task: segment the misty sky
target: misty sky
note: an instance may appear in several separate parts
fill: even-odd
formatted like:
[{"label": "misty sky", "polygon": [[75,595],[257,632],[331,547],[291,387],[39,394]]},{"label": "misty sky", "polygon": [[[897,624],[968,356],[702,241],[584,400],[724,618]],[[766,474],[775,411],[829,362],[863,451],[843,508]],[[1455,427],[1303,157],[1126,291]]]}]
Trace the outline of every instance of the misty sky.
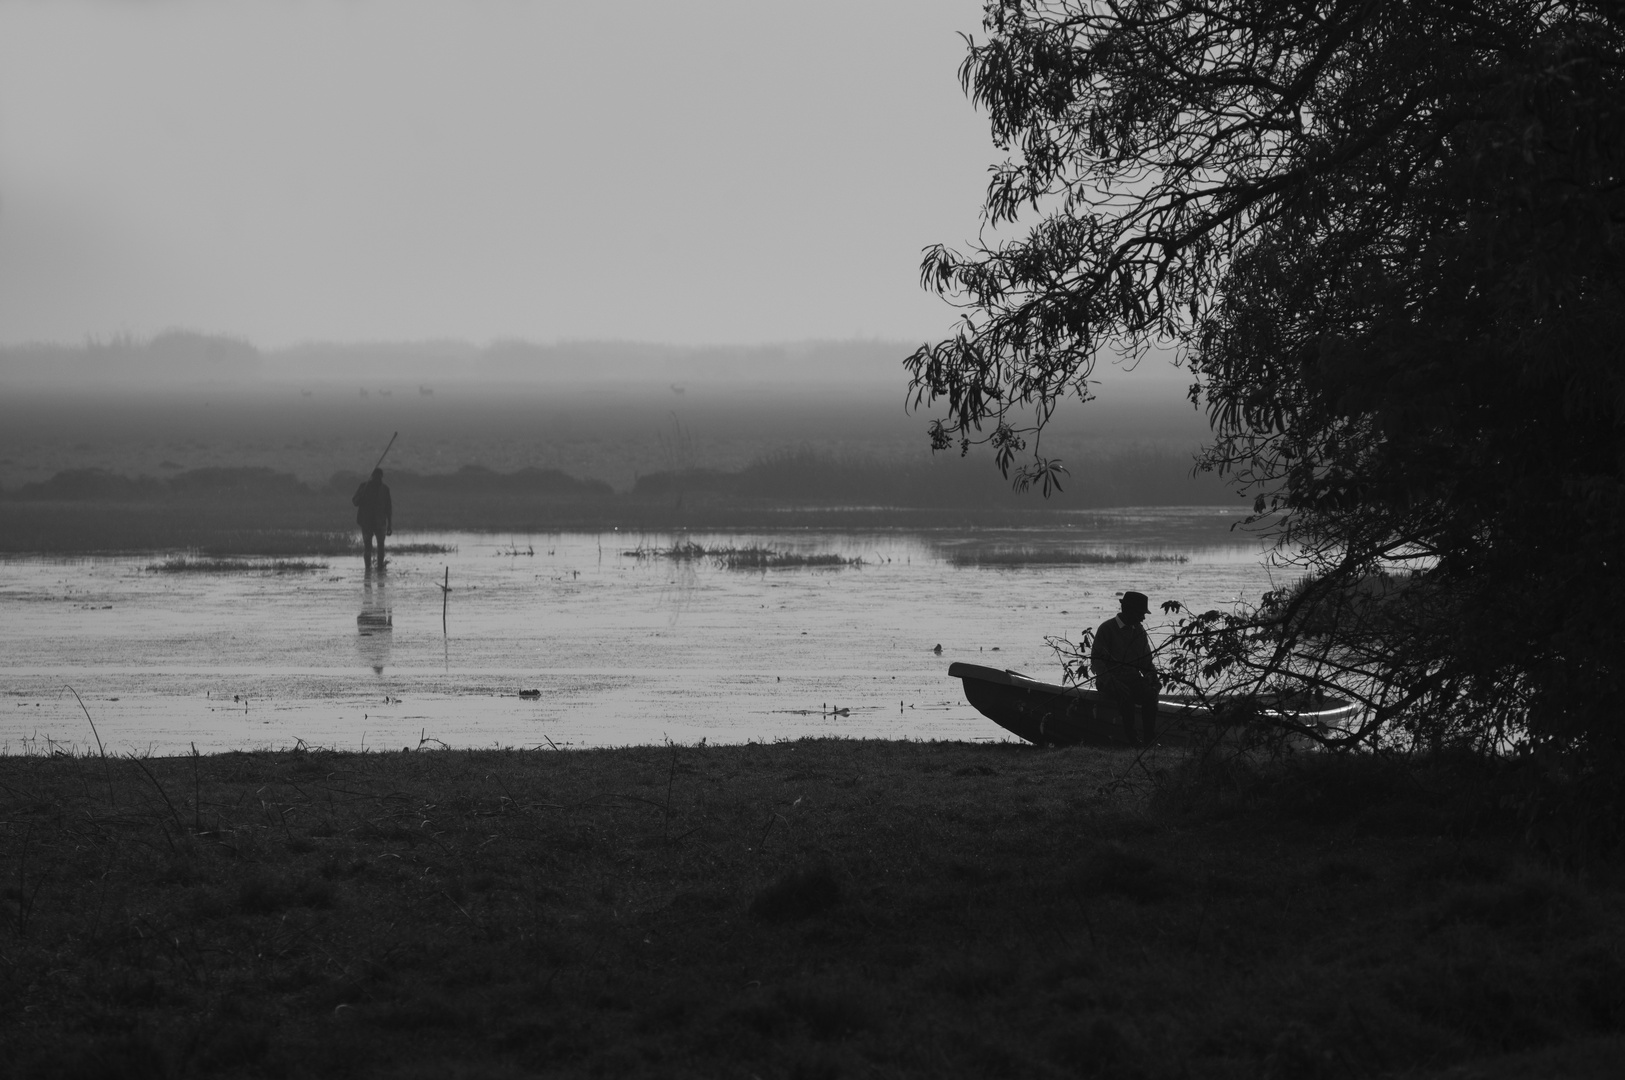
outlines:
[{"label": "misty sky", "polygon": [[954,310],[917,287],[921,247],[973,237],[992,150],[984,123],[957,86],[962,31],[979,33],[979,0],[532,0],[146,0],[0,0],[0,343],[152,334],[169,326],[237,335],[267,348],[307,340],[614,338],[682,343],[744,343],[833,337],[936,338],[952,329]]}]

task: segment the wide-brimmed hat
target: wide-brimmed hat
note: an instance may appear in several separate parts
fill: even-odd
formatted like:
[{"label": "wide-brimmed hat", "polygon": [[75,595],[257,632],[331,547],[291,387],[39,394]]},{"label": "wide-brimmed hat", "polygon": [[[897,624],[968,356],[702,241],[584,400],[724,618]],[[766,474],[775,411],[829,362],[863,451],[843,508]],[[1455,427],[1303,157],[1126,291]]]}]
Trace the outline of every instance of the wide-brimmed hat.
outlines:
[{"label": "wide-brimmed hat", "polygon": [[1149,613],[1150,609],[1148,597],[1143,593],[1136,591],[1127,591],[1122,595],[1121,602],[1122,611],[1129,612]]}]

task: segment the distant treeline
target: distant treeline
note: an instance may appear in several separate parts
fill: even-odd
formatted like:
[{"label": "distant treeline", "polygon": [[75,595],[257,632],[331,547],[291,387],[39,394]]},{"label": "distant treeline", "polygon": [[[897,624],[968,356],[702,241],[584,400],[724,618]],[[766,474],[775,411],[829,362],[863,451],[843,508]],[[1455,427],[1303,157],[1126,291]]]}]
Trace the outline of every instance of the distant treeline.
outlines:
[{"label": "distant treeline", "polygon": [[[0,497],[23,501],[76,501],[139,502],[166,499],[203,499],[279,501],[343,495],[347,500],[365,476],[349,472],[336,473],[326,484],[311,487],[290,474],[263,467],[225,467],[188,470],[166,479],[127,476],[96,467],[62,471],[45,481],[25,483],[16,492],[0,492]],[[391,471],[387,478],[392,491],[398,495],[424,493],[490,494],[560,498],[605,498],[614,493],[603,481],[578,479],[557,470],[527,468],[504,474],[473,464],[450,474],[420,474],[408,471]]]},{"label": "distant treeline", "polygon": [[1191,457],[1163,449],[1131,449],[1106,456],[1069,460],[1062,490],[1045,500],[1035,492],[1019,492],[984,458],[946,454],[909,462],[888,462],[866,457],[843,458],[806,449],[782,451],[762,457],[737,472],[703,469],[648,474],[638,477],[631,493],[634,498],[705,503],[733,501],[825,505],[923,508],[1008,508],[1095,509],[1121,506],[1233,504],[1237,499],[1221,479],[1209,475],[1193,476]]},{"label": "distant treeline", "polygon": [[[343,554],[354,545],[354,513],[349,500],[363,477],[353,473],[337,473],[324,484],[308,485],[291,474],[266,468],[198,468],[164,479],[125,476],[102,469],[75,469],[0,494],[0,551],[55,553],[162,551],[184,550],[217,556]],[[505,474],[472,465],[455,473],[430,476],[395,470],[387,476],[394,496],[396,531],[536,531],[597,528],[614,523],[617,498],[602,481],[580,480],[555,470],[525,469]]]},{"label": "distant treeline", "polygon": [[[1059,509],[1088,509],[1132,505],[1229,504],[1235,497],[1215,477],[1191,477],[1189,461],[1176,453],[1158,450],[1131,451],[1095,461],[1073,462],[1062,491],[1045,500],[1033,492],[1018,492],[984,460],[947,455],[916,462],[890,463],[868,458],[843,458],[810,450],[788,450],[762,457],[736,472],[702,468],[639,475],[630,491],[619,495],[604,481],[578,478],[558,470],[531,467],[504,474],[475,464],[441,475],[392,469],[385,476],[398,504],[409,508],[419,495],[425,500],[475,496],[563,501],[615,500],[636,503],[712,505],[735,503],[916,508],[1025,507],[1044,505]],[[218,467],[188,470],[167,478],[131,477],[100,468],[65,470],[44,481],[26,483],[0,497],[23,502],[56,501],[141,502],[159,500],[283,501],[351,495],[366,476],[353,472],[337,472],[325,484],[309,485],[290,474],[263,467]]]},{"label": "distant treeline", "polygon": [[[388,469],[397,531],[535,532],[624,529],[656,530],[807,527],[837,528],[998,526],[1033,523],[1065,512],[1119,506],[1233,504],[1236,498],[1212,477],[1191,478],[1183,457],[1149,449],[1073,465],[1072,481],[1052,499],[1014,492],[985,459],[946,457],[899,464],[794,450],[768,455],[737,471],[698,469],[640,475],[631,490],[618,493],[602,481],[580,479],[555,469],[527,468],[505,473],[474,465],[440,475]],[[166,479],[126,476],[103,469],[74,469],[0,493],[0,551],[46,553],[187,550],[223,555],[328,553],[346,550],[354,515],[349,500],[364,476],[343,471],[316,485],[265,467],[191,469]]]},{"label": "distant treeline", "polygon": [[259,377],[262,372],[262,353],[250,343],[235,338],[172,329],[145,340],[122,334],[105,341],[93,340],[74,345],[43,343],[0,347],[0,377],[27,383],[54,382],[80,386],[111,382],[122,384],[156,378],[168,382],[238,382]]}]

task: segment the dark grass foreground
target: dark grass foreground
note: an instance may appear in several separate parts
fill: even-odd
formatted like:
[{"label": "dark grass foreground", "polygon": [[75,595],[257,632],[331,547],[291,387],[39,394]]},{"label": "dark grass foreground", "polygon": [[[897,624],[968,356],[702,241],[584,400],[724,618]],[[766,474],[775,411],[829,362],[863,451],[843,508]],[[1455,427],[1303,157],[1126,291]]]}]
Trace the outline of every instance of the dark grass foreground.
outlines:
[{"label": "dark grass foreground", "polygon": [[272,753],[168,760],[0,758],[0,1054],[16,1077],[314,1076],[1105,1077],[1614,1076],[1625,1051],[1625,914],[1615,878],[1569,878],[1529,858],[1448,779],[1330,763],[1290,768],[1268,779],[1232,770],[1177,784],[1112,784],[1133,758],[1087,750],[1048,752],[1002,745],[807,742],[761,746],[566,752]]}]

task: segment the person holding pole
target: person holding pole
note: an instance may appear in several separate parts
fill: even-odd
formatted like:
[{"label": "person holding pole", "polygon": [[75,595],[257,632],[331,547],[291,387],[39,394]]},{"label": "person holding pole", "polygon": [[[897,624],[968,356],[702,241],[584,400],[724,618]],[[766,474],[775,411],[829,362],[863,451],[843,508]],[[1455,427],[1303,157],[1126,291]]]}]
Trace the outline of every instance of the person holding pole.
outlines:
[{"label": "person holding pole", "polygon": [[392,534],[392,502],[389,488],[383,481],[382,461],[395,441],[393,437],[371,474],[371,478],[360,485],[352,499],[352,504],[357,507],[357,523],[362,529],[366,567],[370,571],[373,566],[373,541],[377,540],[377,567],[381,572],[386,565],[385,536]]}]

